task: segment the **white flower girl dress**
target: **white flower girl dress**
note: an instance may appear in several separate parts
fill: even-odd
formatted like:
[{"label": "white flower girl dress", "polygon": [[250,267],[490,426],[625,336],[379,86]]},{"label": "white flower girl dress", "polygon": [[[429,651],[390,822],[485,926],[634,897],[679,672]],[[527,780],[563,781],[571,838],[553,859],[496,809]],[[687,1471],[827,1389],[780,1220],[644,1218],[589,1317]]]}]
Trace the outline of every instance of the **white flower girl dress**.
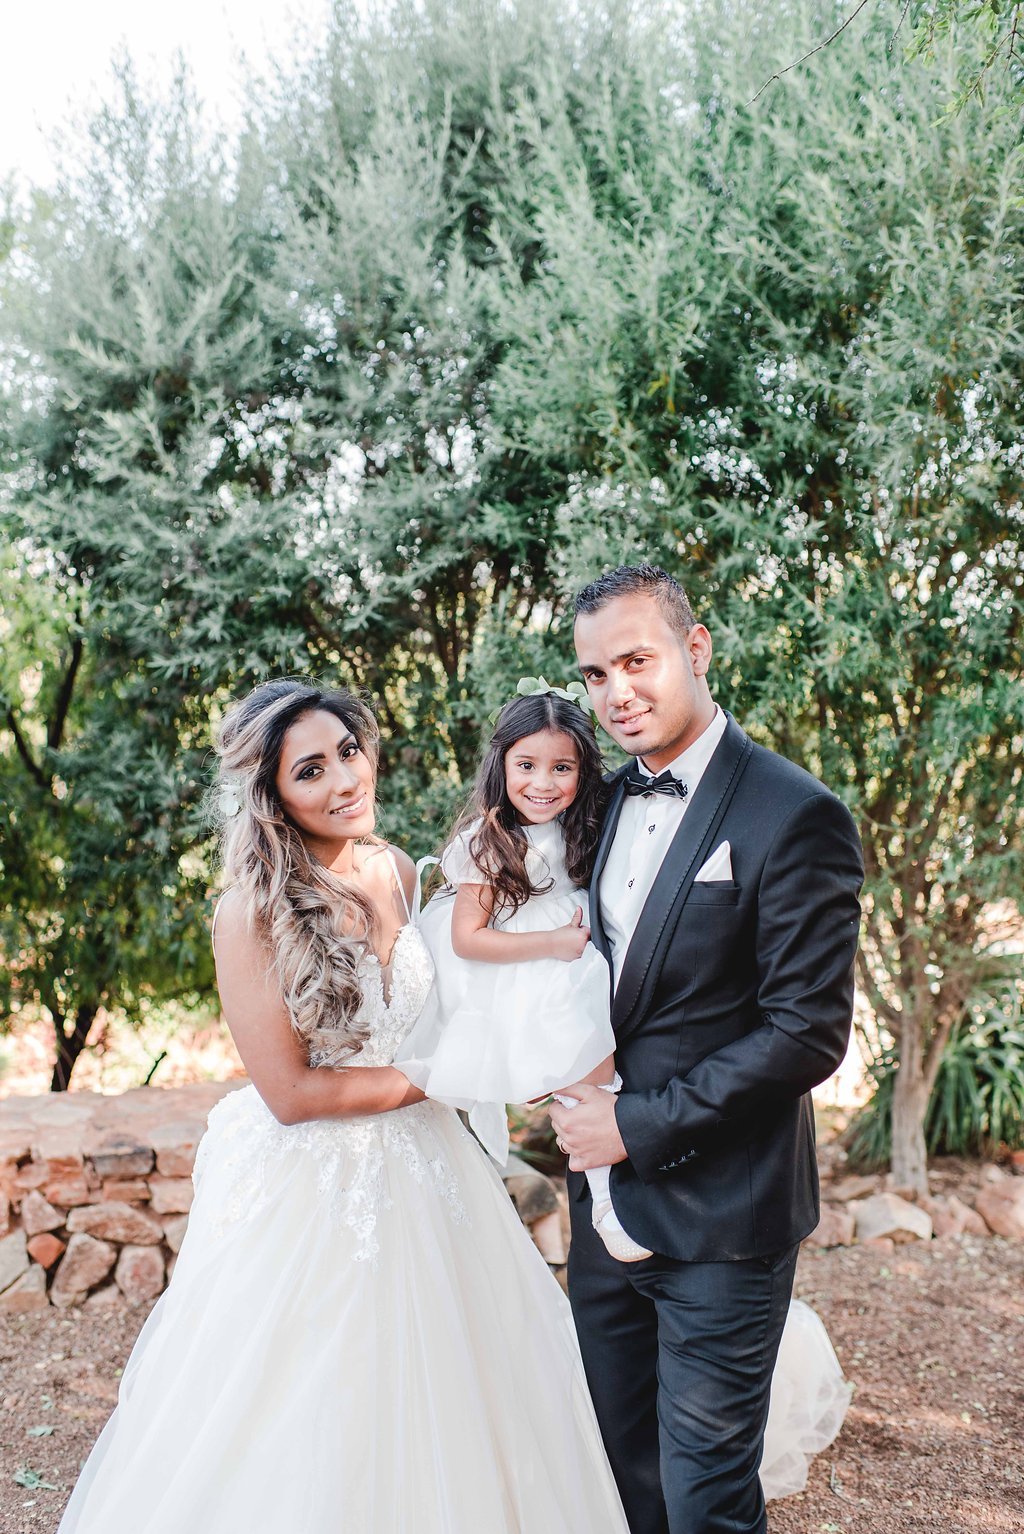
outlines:
[{"label": "white flower girl dress", "polygon": [[[422,914],[421,925],[436,971],[436,993],[399,1049],[395,1064],[432,1099],[466,1111],[473,1130],[500,1165],[506,1163],[509,1145],[505,1105],[539,1099],[583,1078],[614,1052],[614,1037],[610,1022],[610,976],[606,961],[590,943],[577,960],[539,959],[506,964],[462,959],[452,948],[451,927],[455,888],[462,883],[487,884],[489,880],[472,859],[470,847],[478,821],[454,839],[442,857],[441,868],[450,890],[433,896]],[[538,892],[513,913],[494,915],[491,926],[512,933],[547,931],[568,924],[579,907],[588,923],[588,894],[573,885],[566,871],[562,827],[554,822],[523,827],[527,839],[526,872]]]}]

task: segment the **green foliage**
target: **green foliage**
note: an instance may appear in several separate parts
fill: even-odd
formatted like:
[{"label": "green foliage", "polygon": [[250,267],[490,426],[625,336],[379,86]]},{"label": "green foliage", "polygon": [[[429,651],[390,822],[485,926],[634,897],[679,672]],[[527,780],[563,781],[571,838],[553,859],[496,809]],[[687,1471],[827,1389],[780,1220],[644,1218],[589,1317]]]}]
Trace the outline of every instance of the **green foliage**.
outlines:
[{"label": "green foliage", "polygon": [[[951,1033],[939,1067],[924,1126],[930,1154],[983,1155],[1004,1146],[1012,1150],[1024,1146],[1024,982],[1019,975],[1008,977],[975,996]],[[891,1123],[893,1088],[900,1061],[893,1050],[885,1050],[871,1063],[870,1074],[876,1086],[869,1102],[852,1123],[847,1142],[851,1164],[871,1171],[887,1165],[891,1156]]]},{"label": "green foliage", "polygon": [[737,28],[727,6],[643,4],[494,6],[487,0],[402,0],[370,19],[342,5],[322,53],[253,93],[250,121],[237,146],[206,141],[185,80],[165,105],[144,101],[132,82],[92,126],[92,150],[55,197],[22,210],[0,246],[5,305],[0,328],[0,619],[4,637],[0,923],[9,1009],[41,999],[69,1037],[101,1006],[140,1009],[212,982],[202,903],[215,870],[201,807],[211,726],[228,698],[269,673],[308,672],[367,689],[383,719],[385,831],[418,853],[436,846],[470,779],[489,717],[524,674],[574,677],[568,598],[581,580],[623,558],[654,557],[681,573],[716,639],[716,690],[760,737],[825,777],[855,809],[864,834],[869,879],[862,984],[901,1057],[901,1081],[928,1084],[995,939],[992,910],[1014,910],[1024,871],[1021,510],[1021,141],[1007,78],[970,117],[942,118],[965,55],[937,34],[931,54],[904,64],[874,14],[755,102],[758,84],[824,34],[833,5],[781,3]]},{"label": "green foliage", "polygon": [[[995,69],[1004,70],[1012,84],[1017,107],[1024,97],[1024,6],[1005,0],[917,0],[912,6],[913,29],[908,49],[909,57],[932,54],[940,43],[950,41],[956,48],[962,36],[966,42],[964,66],[948,109],[951,113],[959,112],[975,97],[983,98],[992,73]],[[984,53],[978,58],[978,40],[983,40]]]}]

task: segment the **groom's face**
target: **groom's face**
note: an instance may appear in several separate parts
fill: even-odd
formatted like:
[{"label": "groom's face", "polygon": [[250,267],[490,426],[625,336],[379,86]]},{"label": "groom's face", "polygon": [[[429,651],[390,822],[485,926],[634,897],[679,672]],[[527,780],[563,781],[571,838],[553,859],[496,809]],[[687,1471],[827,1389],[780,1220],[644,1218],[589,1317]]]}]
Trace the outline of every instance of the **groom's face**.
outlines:
[{"label": "groom's face", "polygon": [[652,771],[659,772],[695,741],[711,721],[715,709],[705,681],[712,654],[711,635],[703,625],[694,625],[684,637],[667,622],[656,599],[640,593],[616,597],[594,612],[578,616],[574,632],[577,655],[588,692],[601,724],[627,754],[641,757]]}]

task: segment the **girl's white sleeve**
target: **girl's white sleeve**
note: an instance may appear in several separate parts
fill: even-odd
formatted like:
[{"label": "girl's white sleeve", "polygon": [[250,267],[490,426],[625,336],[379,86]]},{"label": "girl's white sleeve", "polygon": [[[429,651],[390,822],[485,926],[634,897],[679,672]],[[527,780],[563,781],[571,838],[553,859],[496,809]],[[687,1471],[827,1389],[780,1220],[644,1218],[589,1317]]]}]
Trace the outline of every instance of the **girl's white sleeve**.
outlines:
[{"label": "girl's white sleeve", "polygon": [[465,883],[488,885],[492,881],[475,861],[470,853],[470,845],[478,826],[473,825],[463,832],[459,833],[446,848],[441,859],[441,870],[448,883],[455,886]]}]

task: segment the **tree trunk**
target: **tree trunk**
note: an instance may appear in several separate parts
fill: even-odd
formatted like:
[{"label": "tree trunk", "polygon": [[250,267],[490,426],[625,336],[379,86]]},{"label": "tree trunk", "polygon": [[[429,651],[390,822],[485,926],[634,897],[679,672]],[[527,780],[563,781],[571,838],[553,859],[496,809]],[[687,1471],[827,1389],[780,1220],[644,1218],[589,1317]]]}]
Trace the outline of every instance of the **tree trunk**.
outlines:
[{"label": "tree trunk", "polygon": [[86,1043],[89,1032],[98,1012],[98,1005],[82,1005],[75,1012],[73,1027],[70,1034],[65,1030],[62,1018],[54,1017],[54,1028],[56,1043],[56,1061],[49,1089],[54,1092],[67,1090],[73,1069]]},{"label": "tree trunk", "polygon": [[901,1032],[899,1064],[895,1074],[892,1108],[892,1174],[897,1187],[913,1189],[920,1197],[928,1194],[927,1154],[924,1127],[930,1093],[925,1075],[921,1031],[914,1016],[904,1022]]}]

